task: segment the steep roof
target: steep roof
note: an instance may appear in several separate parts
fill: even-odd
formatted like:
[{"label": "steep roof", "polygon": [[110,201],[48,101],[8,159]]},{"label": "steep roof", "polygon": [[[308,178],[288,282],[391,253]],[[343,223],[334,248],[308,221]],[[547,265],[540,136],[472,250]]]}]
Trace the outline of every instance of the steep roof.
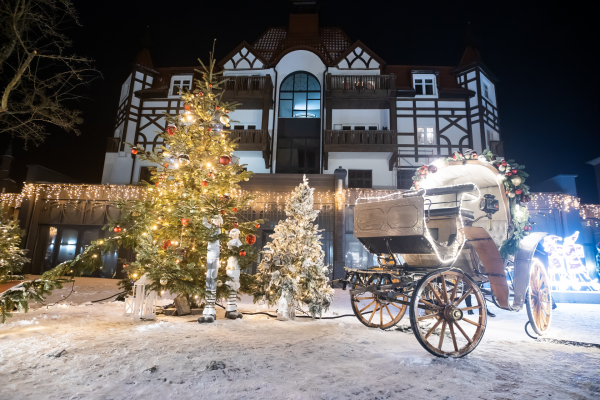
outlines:
[{"label": "steep roof", "polygon": [[272,65],[291,50],[300,49],[306,49],[314,51],[323,61],[326,65],[333,66],[334,63],[340,56],[352,43],[347,35],[341,28],[329,27],[322,28],[318,26],[318,14],[292,14],[290,17],[290,23],[288,27],[273,27],[269,28],[257,39],[253,45],[254,49],[266,60]]}]

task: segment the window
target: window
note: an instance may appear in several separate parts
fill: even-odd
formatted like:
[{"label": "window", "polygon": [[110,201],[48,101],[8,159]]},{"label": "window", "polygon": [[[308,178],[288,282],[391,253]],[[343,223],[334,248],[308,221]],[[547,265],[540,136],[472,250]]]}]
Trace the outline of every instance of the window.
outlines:
[{"label": "window", "polygon": [[484,83],[483,86],[483,96],[487,99],[489,100],[490,99],[489,94],[489,90],[488,85]]},{"label": "window", "polygon": [[354,130],[365,130],[365,126],[356,126],[355,125]]},{"label": "window", "polygon": [[244,125],[234,125],[233,128],[235,130],[244,130]]},{"label": "window", "polygon": [[185,75],[183,76],[174,76],[171,82],[170,97],[179,97],[184,89],[191,90],[192,84],[192,75]]},{"label": "window", "polygon": [[343,126],[342,130],[351,130],[351,126]]},{"label": "window", "polygon": [[398,189],[403,189],[407,190],[410,189],[413,184],[413,178],[415,171],[415,169],[399,169],[397,175],[397,185]]},{"label": "window", "polygon": [[281,85],[280,89],[279,118],[320,118],[320,113],[321,99],[320,101],[321,89],[320,84],[317,78],[310,74],[305,72],[296,72],[285,78]]},{"label": "window", "polygon": [[434,129],[429,127],[423,128],[421,127],[417,129],[418,143],[420,145],[431,145],[436,144],[435,140]]},{"label": "window", "polygon": [[349,170],[348,186],[350,188],[372,188],[372,170]]},{"label": "window", "polygon": [[378,130],[378,127],[376,126],[370,126],[369,125],[368,130]]},{"label": "window", "polygon": [[248,125],[248,128],[246,129],[251,130],[256,130],[256,126],[254,125]]},{"label": "window", "polygon": [[414,87],[417,95],[424,96],[422,95],[431,96],[436,95],[435,90],[435,75],[413,75],[414,83]]}]

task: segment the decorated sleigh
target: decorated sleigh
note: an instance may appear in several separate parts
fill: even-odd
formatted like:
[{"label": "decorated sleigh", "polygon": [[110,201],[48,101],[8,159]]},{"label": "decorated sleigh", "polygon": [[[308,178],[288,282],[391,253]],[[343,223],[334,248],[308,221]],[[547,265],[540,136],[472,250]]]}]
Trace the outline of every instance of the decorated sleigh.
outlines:
[{"label": "decorated sleigh", "polygon": [[441,357],[462,357],[474,350],[482,339],[487,323],[486,298],[505,310],[518,311],[526,306],[532,330],[539,335],[545,334],[550,326],[552,307],[551,291],[546,270],[547,257],[543,251],[542,239],[546,234],[531,231],[527,209],[521,204],[529,200],[528,187],[523,183],[526,175],[521,166],[493,157],[490,152],[477,156],[473,151],[438,160],[418,170],[413,188],[408,191],[378,198],[359,198],[355,207],[354,234],[369,252],[377,256],[379,266],[366,269],[346,269],[346,277],[341,282],[350,287],[352,307],[356,316],[366,326],[387,329],[397,324],[409,308],[411,327],[418,341],[428,352]]}]

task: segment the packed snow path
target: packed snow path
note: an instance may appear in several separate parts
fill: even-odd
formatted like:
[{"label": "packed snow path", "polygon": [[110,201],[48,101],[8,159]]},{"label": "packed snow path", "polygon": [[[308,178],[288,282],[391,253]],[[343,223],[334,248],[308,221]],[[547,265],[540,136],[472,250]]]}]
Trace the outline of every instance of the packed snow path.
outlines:
[{"label": "packed snow path", "polygon": [[[67,304],[33,310],[26,314],[16,314],[0,327],[0,399],[232,399],[505,399],[528,398],[566,399],[596,399],[600,397],[600,349],[536,342],[525,335],[523,327],[527,319],[526,311],[511,313],[489,307],[498,316],[489,320],[484,338],[476,350],[463,359],[441,359],[432,356],[421,347],[411,333],[407,314],[396,329],[386,331],[366,328],[355,317],[316,321],[302,319],[292,322],[281,322],[263,315],[245,316],[243,320],[224,320],[222,309],[215,324],[199,325],[193,316],[177,317],[158,316],[155,321],[135,321],[123,315],[123,302],[82,304],[117,292],[115,281],[80,277]],[[600,343],[600,305],[558,304],[549,337],[591,343]],[[328,315],[351,313],[347,292],[336,290],[336,300]],[[248,311],[267,311],[244,297],[240,309]],[[69,293],[70,286],[53,294],[51,301]]]}]

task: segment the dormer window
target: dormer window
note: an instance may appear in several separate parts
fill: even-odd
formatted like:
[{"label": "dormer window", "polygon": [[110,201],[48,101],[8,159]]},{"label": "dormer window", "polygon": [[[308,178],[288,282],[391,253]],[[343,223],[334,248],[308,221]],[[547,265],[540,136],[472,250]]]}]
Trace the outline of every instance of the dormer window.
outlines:
[{"label": "dormer window", "polygon": [[435,75],[431,74],[432,75],[426,74],[413,74],[413,80],[415,92],[416,96],[432,96],[436,95]]},{"label": "dormer window", "polygon": [[179,97],[184,90],[185,89],[191,90],[192,84],[192,75],[185,75],[181,76],[173,76],[171,80],[171,85],[169,95],[171,97]]}]

